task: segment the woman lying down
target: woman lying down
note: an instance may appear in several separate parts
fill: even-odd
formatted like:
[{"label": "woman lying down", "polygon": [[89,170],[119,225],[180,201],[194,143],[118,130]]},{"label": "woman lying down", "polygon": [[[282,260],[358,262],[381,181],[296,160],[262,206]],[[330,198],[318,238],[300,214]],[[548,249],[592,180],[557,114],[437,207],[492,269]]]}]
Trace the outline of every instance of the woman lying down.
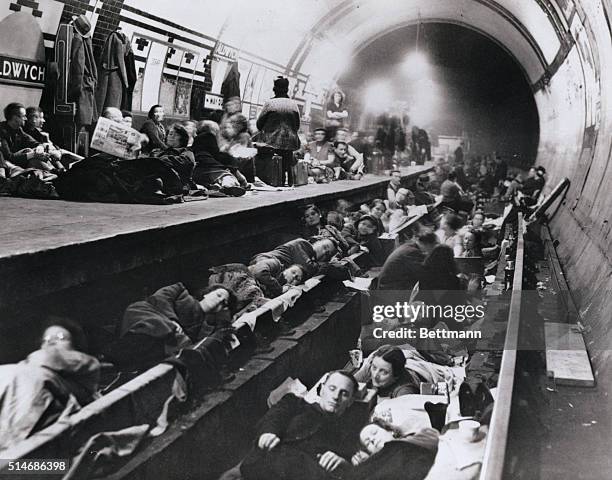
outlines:
[{"label": "woman lying down", "polygon": [[424,479],[434,463],[438,444],[438,432],[434,429],[425,427],[412,434],[405,435],[398,429],[380,419],[376,419],[361,430],[360,435],[360,442],[363,448],[352,457],[351,462],[355,468],[351,469],[344,478],[348,480],[399,480]]},{"label": "woman lying down", "polygon": [[97,359],[83,352],[86,348],[84,333],[79,326],[66,320],[62,319],[49,322],[43,332],[39,349],[33,352],[24,360],[16,364],[0,365],[0,452],[13,446],[66,415],[73,413],[96,398],[100,369],[100,364]]}]

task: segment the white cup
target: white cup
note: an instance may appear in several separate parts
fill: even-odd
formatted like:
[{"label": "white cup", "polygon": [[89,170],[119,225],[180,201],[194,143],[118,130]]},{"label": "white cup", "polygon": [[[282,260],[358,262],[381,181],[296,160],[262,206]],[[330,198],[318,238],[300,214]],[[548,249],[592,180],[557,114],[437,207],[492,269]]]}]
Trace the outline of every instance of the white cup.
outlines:
[{"label": "white cup", "polygon": [[466,441],[471,442],[475,441],[478,436],[480,425],[479,421],[471,420],[466,420],[459,422],[459,433]]}]

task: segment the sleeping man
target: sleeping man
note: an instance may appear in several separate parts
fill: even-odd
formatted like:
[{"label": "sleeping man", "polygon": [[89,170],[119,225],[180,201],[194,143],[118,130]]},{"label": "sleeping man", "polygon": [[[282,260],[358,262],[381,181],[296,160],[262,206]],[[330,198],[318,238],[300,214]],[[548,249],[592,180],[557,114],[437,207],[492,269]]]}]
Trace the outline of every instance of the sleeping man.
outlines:
[{"label": "sleeping man", "polygon": [[285,395],[278,404],[272,407],[259,423],[253,448],[247,455],[240,468],[244,480],[322,480],[330,478],[337,478],[342,471],[350,467],[350,458],[356,448],[360,426],[351,421],[346,413],[357,393],[358,385],[353,376],[343,371],[334,371],[329,374],[321,387],[318,402],[311,404],[291,394]]}]

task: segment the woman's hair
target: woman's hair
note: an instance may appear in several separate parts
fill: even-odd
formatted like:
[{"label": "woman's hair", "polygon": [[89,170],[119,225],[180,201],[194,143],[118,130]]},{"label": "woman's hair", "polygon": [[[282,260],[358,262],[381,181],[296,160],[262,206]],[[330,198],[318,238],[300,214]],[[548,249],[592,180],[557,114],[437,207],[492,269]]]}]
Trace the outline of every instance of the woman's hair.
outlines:
[{"label": "woman's hair", "polygon": [[303,216],[310,210],[314,210],[315,212],[321,216],[322,216],[322,213],[320,209],[314,204],[310,204],[305,207],[303,212]]},{"label": "woman's hair", "polygon": [[359,211],[354,211],[356,212],[351,212],[349,213],[349,217],[350,221],[354,223],[356,225],[359,220],[364,214],[363,212]]},{"label": "woman's hair", "polygon": [[221,284],[215,283],[208,286],[202,290],[199,296],[201,300],[206,294],[207,294],[218,289],[222,289],[228,292],[229,297],[228,298],[227,305],[229,310],[232,314],[236,312],[237,308],[238,300],[233,290]]},{"label": "woman's hair", "polygon": [[373,357],[374,358],[378,357],[389,363],[392,367],[392,373],[395,378],[399,377],[405,373],[405,365],[406,359],[403,353],[399,348],[388,345],[384,345],[374,352]]},{"label": "woman's hair", "polygon": [[[403,433],[400,428],[379,417],[374,417],[370,423],[376,425],[385,430],[393,434],[394,438],[399,438],[403,436]],[[365,425],[362,430],[368,426],[369,425]]]},{"label": "woman's hair", "polygon": [[463,225],[462,218],[457,215],[453,213],[447,213],[445,216],[445,220],[447,225],[452,229],[456,231],[460,229]]},{"label": "woman's hair", "polygon": [[474,239],[474,245],[477,247],[481,247],[482,243],[483,236],[481,231],[477,230],[471,230],[465,233],[467,234],[465,235],[469,234],[473,235]]},{"label": "woman's hair", "polygon": [[375,230],[376,228],[376,234],[378,229],[378,224],[377,220],[373,218],[370,214],[364,214],[358,221],[357,219],[356,226],[357,226],[361,223],[366,222],[370,222]]},{"label": "woman's hair", "polygon": [[374,208],[377,205],[382,205],[382,206],[385,212],[387,209],[387,208],[383,200],[381,199],[374,199],[370,204],[370,208]]},{"label": "woman's hair", "polygon": [[342,106],[345,100],[345,94],[340,90],[334,90],[330,98],[330,102],[333,102],[336,94],[340,94],[341,98],[340,99],[339,105]]},{"label": "woman's hair", "polygon": [[180,147],[187,147],[187,146],[189,142],[189,134],[187,130],[184,126],[179,123],[175,123],[171,125],[170,130],[173,130],[179,135],[180,139]]},{"label": "woman's hair", "polygon": [[218,136],[220,129],[219,124],[211,120],[201,120],[197,125],[196,131],[198,135],[202,133],[210,133],[216,136]]},{"label": "woman's hair", "polygon": [[288,267],[288,268],[292,268],[293,267],[297,268],[301,271],[302,279],[302,283],[306,280],[308,279],[308,273],[306,269],[303,265],[297,264],[293,264]]},{"label": "woman's hair", "polygon": [[74,350],[82,352],[88,352],[88,342],[84,331],[80,324],[70,318],[55,316],[48,316],[43,323],[39,340],[38,345],[42,343],[44,333],[49,327],[54,326],[62,327],[70,333],[72,341],[72,346]]},{"label": "woman's hair", "polygon": [[163,108],[163,106],[158,104],[156,104],[151,107],[147,114],[148,118],[153,120],[154,119],[154,115],[155,109],[159,108]]},{"label": "woman's hair", "polygon": [[240,114],[236,114],[231,116],[227,121],[233,126],[236,131],[236,135],[248,131],[248,121],[244,115]]},{"label": "woman's hair", "polygon": [[454,253],[452,248],[446,245],[439,245],[434,247],[430,254],[426,258],[423,263],[424,267],[436,273],[442,274],[447,272],[456,276],[457,270],[454,258]]}]

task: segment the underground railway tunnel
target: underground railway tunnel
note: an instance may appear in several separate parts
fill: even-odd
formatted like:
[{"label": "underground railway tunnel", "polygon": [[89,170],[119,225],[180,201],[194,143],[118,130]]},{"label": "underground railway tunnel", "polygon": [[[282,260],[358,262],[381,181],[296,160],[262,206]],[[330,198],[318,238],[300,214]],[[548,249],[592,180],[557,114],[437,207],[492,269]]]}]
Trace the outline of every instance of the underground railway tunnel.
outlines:
[{"label": "underground railway tunnel", "polygon": [[[472,151],[520,159],[522,168],[540,164],[546,168],[545,196],[566,177],[570,185],[548,211],[548,228],[571,304],[580,323],[596,382],[595,388],[561,387],[534,408],[542,417],[516,420],[522,410],[513,409],[508,424],[516,426],[500,459],[494,454],[484,478],[609,478],[612,471],[609,454],[612,409],[608,396],[612,376],[611,363],[612,268],[610,226],[612,206],[606,186],[611,178],[612,137],[611,133],[612,7],[609,0],[380,0],[236,1],[180,0],[181,8],[163,0],[43,0],[36,2],[2,0],[0,7],[0,44],[4,62],[27,59],[29,65],[43,66],[56,57],[58,26],[83,13],[90,21],[93,52],[99,60],[106,38],[119,27],[133,48],[137,78],[130,107],[136,127],[141,125],[151,104],[163,104],[169,120],[206,119],[223,105],[223,81],[234,65],[239,73],[243,114],[255,120],[272,92],[272,81],[280,74],[290,79],[290,96],[298,103],[305,132],[323,124],[328,96],[337,86],[347,93],[353,129],[368,129],[387,98],[381,88],[390,84],[391,96],[411,106],[406,115],[432,135],[463,135],[467,130]],[[0,354],[3,363],[19,361],[30,351],[43,313],[76,317],[90,327],[110,318],[117,318],[129,303],[177,281],[198,285],[203,271],[216,264],[242,261],[284,242],[299,230],[298,211],[310,202],[328,209],[342,197],[356,204],[384,195],[386,179],[366,175],[363,182],[310,186],[279,194],[267,193],[251,198],[217,199],[169,206],[123,205],[1,198],[4,215],[1,229]],[[354,330],[338,327],[354,314],[356,298],[321,297],[332,304],[325,328],[304,333],[304,342],[280,339],[281,354],[254,358],[263,372],[242,378],[209,396],[175,430],[128,463],[115,478],[146,478],[151,471],[164,472],[161,478],[210,478],[229,465],[221,452],[212,449],[209,463],[182,454],[195,442],[206,443],[226,421],[236,430],[264,413],[261,400],[286,377],[297,371],[310,386],[325,370],[316,360],[317,345],[333,350],[324,335],[338,334],[337,352],[321,355],[326,368],[338,368],[356,339]],[[0,79],[0,107],[15,101],[53,111],[41,82],[21,77],[5,68]],[[412,91],[401,67],[406,53],[416,49],[428,59],[430,71],[423,75],[415,64],[404,66],[410,74],[428,77]],[[157,366],[159,376],[150,377],[150,398],[159,397],[172,378]],[[103,431],[106,412],[99,410],[74,437],[84,439],[88,430]],[[76,147],[78,137],[67,127],[53,133]],[[134,393],[135,403],[127,407],[116,399],[117,419],[144,400]],[[403,172],[408,186],[431,164]],[[63,458],[56,446],[38,447],[49,458]],[[522,380],[514,384],[518,396],[538,382]],[[540,445],[530,438],[530,427],[547,431]],[[302,316],[316,315],[316,306],[298,304]],[[245,410],[230,422],[231,407]]]}]

